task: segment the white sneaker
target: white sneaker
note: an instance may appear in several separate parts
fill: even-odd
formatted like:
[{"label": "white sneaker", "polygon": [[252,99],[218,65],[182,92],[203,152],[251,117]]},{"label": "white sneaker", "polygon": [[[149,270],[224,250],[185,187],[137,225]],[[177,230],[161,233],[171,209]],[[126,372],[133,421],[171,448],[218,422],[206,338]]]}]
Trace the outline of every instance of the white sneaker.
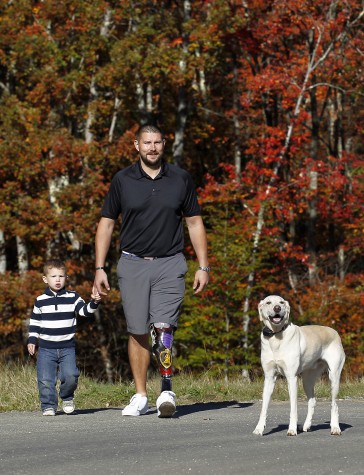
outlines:
[{"label": "white sneaker", "polygon": [[122,410],[122,415],[125,416],[139,416],[144,414],[149,411],[148,410],[148,401],[147,397],[137,393],[130,399],[130,403]]},{"label": "white sneaker", "polygon": [[75,411],[75,407],[73,399],[69,400],[63,401],[62,406],[63,412],[67,414],[70,414],[74,412]]},{"label": "white sneaker", "polygon": [[51,408],[48,408],[43,411],[43,416],[55,416],[55,409]]},{"label": "white sneaker", "polygon": [[176,410],[175,393],[171,391],[163,391],[158,398],[156,402],[157,410],[158,417],[163,418],[167,418],[172,417]]}]

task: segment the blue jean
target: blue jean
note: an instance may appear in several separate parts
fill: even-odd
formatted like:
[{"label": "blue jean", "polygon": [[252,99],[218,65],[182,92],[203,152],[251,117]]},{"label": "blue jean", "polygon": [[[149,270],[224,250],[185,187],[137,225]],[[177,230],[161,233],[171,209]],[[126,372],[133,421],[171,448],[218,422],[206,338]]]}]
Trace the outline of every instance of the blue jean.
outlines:
[{"label": "blue jean", "polygon": [[37,359],[37,376],[39,393],[42,411],[50,407],[57,411],[58,404],[57,389],[56,387],[58,377],[60,381],[59,395],[62,400],[72,400],[78,383],[79,371],[76,365],[75,347],[69,348],[55,349],[43,348],[39,348]]}]

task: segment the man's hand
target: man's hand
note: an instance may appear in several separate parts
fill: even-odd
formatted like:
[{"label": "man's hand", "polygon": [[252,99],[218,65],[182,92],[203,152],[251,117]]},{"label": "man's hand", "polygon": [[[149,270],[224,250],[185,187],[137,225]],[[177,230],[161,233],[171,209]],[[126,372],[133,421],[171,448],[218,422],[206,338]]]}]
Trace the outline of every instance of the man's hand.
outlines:
[{"label": "man's hand", "polygon": [[107,294],[110,290],[110,284],[109,286],[107,275],[103,269],[101,269],[96,271],[95,276],[92,292],[93,295],[98,295],[101,300],[101,295],[107,295]]},{"label": "man's hand", "polygon": [[209,280],[209,273],[200,269],[196,271],[193,286],[193,288],[196,294],[200,292],[205,289],[208,284]]},{"label": "man's hand", "polygon": [[31,356],[33,356],[35,354],[35,350],[36,348],[35,344],[30,344],[30,342],[27,346],[28,351]]}]

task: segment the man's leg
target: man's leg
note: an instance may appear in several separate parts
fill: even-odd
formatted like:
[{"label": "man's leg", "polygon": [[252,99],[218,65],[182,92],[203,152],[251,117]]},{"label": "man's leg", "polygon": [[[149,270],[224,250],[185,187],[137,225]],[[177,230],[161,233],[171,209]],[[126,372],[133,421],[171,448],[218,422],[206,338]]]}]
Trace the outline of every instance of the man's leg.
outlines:
[{"label": "man's leg", "polygon": [[149,261],[122,254],[117,267],[117,273],[129,338],[128,343],[128,353],[130,365],[136,389],[136,393],[131,399],[129,404],[123,409],[122,414],[125,416],[137,416],[145,414],[148,410],[147,387],[146,389],[147,376],[150,360],[148,316],[149,318],[149,312],[150,278],[149,279],[150,265],[153,261]]},{"label": "man's leg", "polygon": [[147,382],[147,372],[149,367],[150,361],[149,334],[137,335],[130,333],[128,345],[128,355],[136,389],[136,393],[146,396],[147,392],[146,384]]},{"label": "man's leg", "polygon": [[136,334],[130,334],[128,344],[128,352],[131,369],[133,376],[136,389],[136,394],[131,398],[130,402],[122,411],[122,416],[139,416],[145,414],[148,410],[147,387],[146,389],[147,377],[147,372],[150,360],[149,345],[149,334],[144,334],[140,335]]},{"label": "man's leg", "polygon": [[159,367],[161,378],[161,392],[166,391],[172,391],[172,378],[173,374],[172,361],[172,350],[175,328],[167,323],[157,323],[159,322],[151,324],[152,349]]},{"label": "man's leg", "polygon": [[176,410],[176,396],[172,389],[172,377],[173,373],[172,358],[174,332],[177,327],[179,314],[185,291],[185,282],[184,277],[187,271],[187,266],[185,258],[181,253],[177,255],[155,261],[155,271],[151,289],[150,308],[150,319],[153,342],[153,351],[157,358],[158,363],[161,376],[161,392],[156,402],[158,417],[172,417]]}]

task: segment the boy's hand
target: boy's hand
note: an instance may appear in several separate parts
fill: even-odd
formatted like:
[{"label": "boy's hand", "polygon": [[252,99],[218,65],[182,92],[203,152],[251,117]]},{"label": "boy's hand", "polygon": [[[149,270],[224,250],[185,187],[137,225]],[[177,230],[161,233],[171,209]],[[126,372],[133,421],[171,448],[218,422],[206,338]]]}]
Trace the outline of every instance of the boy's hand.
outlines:
[{"label": "boy's hand", "polygon": [[100,295],[96,289],[93,289],[92,293],[91,294],[91,299],[96,302],[100,302],[102,299],[101,295]]},{"label": "boy's hand", "polygon": [[35,348],[36,348],[35,344],[28,344],[27,346],[29,354],[32,356],[35,354]]}]

